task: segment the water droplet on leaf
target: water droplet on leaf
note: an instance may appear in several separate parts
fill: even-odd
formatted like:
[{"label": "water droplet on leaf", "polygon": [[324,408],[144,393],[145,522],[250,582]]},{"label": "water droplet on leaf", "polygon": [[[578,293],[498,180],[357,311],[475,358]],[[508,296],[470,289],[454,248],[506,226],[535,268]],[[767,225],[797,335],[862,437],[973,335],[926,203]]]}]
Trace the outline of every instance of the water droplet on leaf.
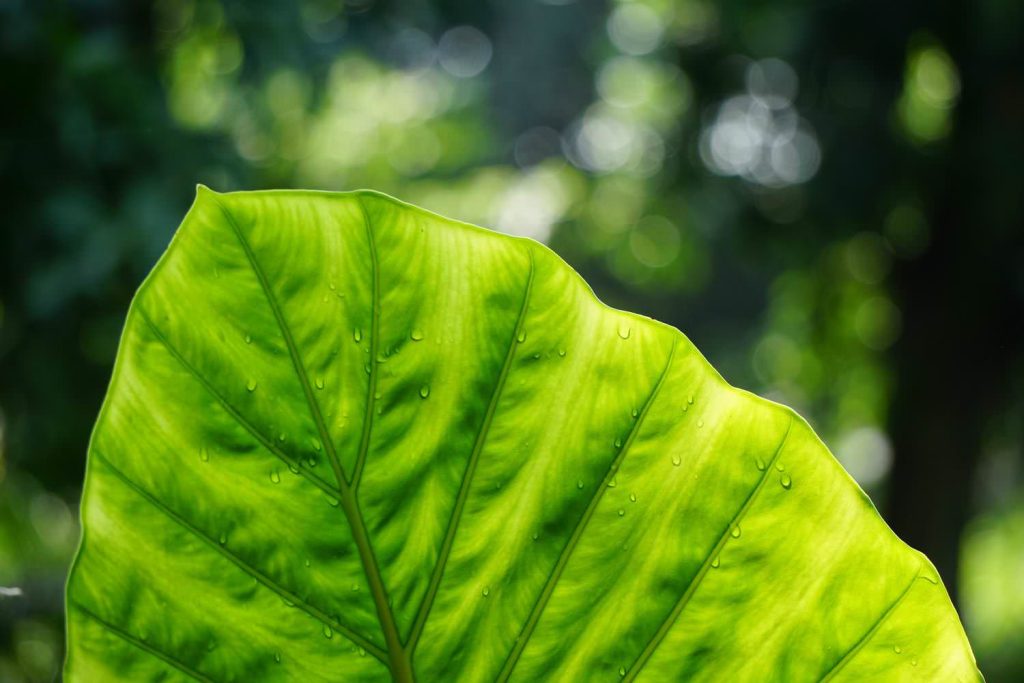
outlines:
[{"label": "water droplet on leaf", "polygon": [[250,379],[247,383],[246,387],[249,392],[254,392],[258,385],[255,379]]},{"label": "water droplet on leaf", "polygon": [[430,386],[425,384],[420,387],[419,394],[421,398],[426,399],[430,393]]},{"label": "water droplet on leaf", "polygon": [[716,556],[712,561],[710,566],[713,568],[719,568],[720,564],[720,557]]},{"label": "water droplet on leaf", "polygon": [[731,531],[731,534],[732,538],[739,538],[741,535],[741,530],[739,526],[737,525],[736,527],[735,525]]},{"label": "water droplet on leaf", "polygon": [[414,341],[420,341],[424,339],[424,333],[420,329],[414,328],[410,334],[410,338]]},{"label": "water droplet on leaf", "polygon": [[276,484],[281,482],[280,481],[280,476],[277,470],[273,470],[270,475],[270,478],[272,482]]},{"label": "water droplet on leaf", "polygon": [[355,328],[353,332],[353,337],[354,341],[358,343],[361,341],[362,337],[362,333],[360,328]]},{"label": "water droplet on leaf", "polygon": [[784,489],[790,489],[792,484],[791,477],[787,474],[783,474],[780,478],[780,483]]},{"label": "water droplet on leaf", "polygon": [[631,334],[631,330],[630,326],[624,323],[620,323],[617,331],[620,338],[625,340],[629,338]]}]

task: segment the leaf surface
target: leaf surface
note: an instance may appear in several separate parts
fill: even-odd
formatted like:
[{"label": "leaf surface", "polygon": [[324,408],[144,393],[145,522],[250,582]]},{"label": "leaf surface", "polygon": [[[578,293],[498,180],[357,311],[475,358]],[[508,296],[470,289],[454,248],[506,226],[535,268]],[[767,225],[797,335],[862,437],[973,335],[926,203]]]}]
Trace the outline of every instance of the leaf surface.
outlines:
[{"label": "leaf surface", "polygon": [[68,680],[330,681],[683,680],[691,681],[980,680],[970,648],[945,590],[928,559],[899,541],[804,421],[791,411],[727,385],[681,332],[651,320],[605,307],[569,267],[543,246],[448,220],[376,193],[258,192],[219,195],[202,187],[178,234],[132,303],[110,387],[90,444],[83,510],[83,538],[68,584]]}]

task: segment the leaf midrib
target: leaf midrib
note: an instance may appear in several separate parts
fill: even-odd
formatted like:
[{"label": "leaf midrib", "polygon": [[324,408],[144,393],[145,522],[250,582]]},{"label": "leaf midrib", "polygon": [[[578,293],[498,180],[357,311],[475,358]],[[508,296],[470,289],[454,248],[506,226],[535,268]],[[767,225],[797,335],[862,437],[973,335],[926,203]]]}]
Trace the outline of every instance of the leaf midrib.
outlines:
[{"label": "leaf midrib", "polygon": [[[316,425],[320,439],[334,471],[341,496],[341,507],[351,530],[367,579],[387,648],[390,669],[393,677],[401,683],[412,683],[414,677],[409,659],[402,645],[380,572],[355,495],[345,476],[324,420],[293,336],[268,280],[243,232],[226,206],[214,194],[213,199],[219,207],[237,238],[263,291],[287,346],[290,358],[305,395],[307,405]],[[359,453],[365,453],[369,439],[369,430],[365,425]],[[372,235],[372,228],[361,200],[357,197],[365,219],[368,233]],[[378,279],[376,254],[373,258],[374,280]],[[377,289],[375,285],[373,307],[377,309]],[[371,361],[371,370],[376,361],[375,356]],[[370,247],[376,249],[371,238]]]}]

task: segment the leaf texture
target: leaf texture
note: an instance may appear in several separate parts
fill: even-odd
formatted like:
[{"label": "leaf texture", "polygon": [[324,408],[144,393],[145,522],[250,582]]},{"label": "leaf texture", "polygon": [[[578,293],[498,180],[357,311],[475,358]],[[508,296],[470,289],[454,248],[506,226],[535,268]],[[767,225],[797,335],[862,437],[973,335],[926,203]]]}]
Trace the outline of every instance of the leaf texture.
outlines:
[{"label": "leaf texture", "polygon": [[452,221],[376,193],[263,192],[218,194],[200,186],[196,203],[131,306],[107,397],[91,440],[83,505],[83,539],[68,582],[68,681],[601,681],[981,680],[968,641],[933,565],[897,538],[803,420],[790,410],[729,386],[677,329],[602,305],[570,267],[541,245]]}]

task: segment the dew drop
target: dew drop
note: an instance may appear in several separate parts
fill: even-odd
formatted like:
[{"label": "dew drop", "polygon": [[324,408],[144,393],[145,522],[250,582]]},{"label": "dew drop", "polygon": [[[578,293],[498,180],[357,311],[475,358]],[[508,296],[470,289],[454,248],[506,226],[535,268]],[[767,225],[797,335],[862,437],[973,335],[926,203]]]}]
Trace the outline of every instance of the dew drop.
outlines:
[{"label": "dew drop", "polygon": [[619,508],[618,511],[618,516],[622,517],[625,515],[625,511],[623,508]]},{"label": "dew drop", "polygon": [[697,423],[698,428],[702,428],[704,426],[704,422],[703,419],[699,419]]},{"label": "dew drop", "polygon": [[315,468],[316,466],[316,461],[314,457],[310,456],[306,458],[306,464],[311,468]]},{"label": "dew drop", "polygon": [[338,499],[332,497],[328,497],[328,502],[331,507],[338,507],[339,503]]},{"label": "dew drop", "polygon": [[558,353],[559,356],[561,357],[565,357],[566,355],[566,350],[563,348],[559,348]]},{"label": "dew drop", "polygon": [[350,588],[351,592],[359,592],[360,588],[358,584],[353,583]]},{"label": "dew drop", "polygon": [[541,356],[542,355],[538,352],[539,353],[534,353],[532,357],[535,360],[539,360]]},{"label": "dew drop", "polygon": [[207,643],[207,645],[206,649],[211,652],[216,649],[217,645],[216,641],[211,640],[211,641]]},{"label": "dew drop", "polygon": [[522,343],[524,342],[526,338],[526,334],[525,330],[521,330],[518,334],[517,337],[517,341],[518,343]]},{"label": "dew drop", "polygon": [[694,402],[694,397],[692,393],[690,394],[689,394],[687,399],[687,403],[692,405]]},{"label": "dew drop", "polygon": [[367,653],[365,649],[361,647],[359,647],[357,651],[358,655],[361,657],[365,657]]},{"label": "dew drop", "polygon": [[584,488],[584,484],[583,480],[578,480],[576,485],[578,489],[582,489]]},{"label": "dew drop", "polygon": [[620,677],[625,677],[626,673],[627,673],[625,667],[620,667],[618,671]]},{"label": "dew drop", "polygon": [[246,387],[249,392],[254,392],[258,385],[255,379],[250,379],[247,383]]},{"label": "dew drop", "polygon": [[712,561],[710,566],[713,568],[719,568],[720,564],[720,557],[716,556]]},{"label": "dew drop", "polygon": [[310,567],[311,565],[311,561],[308,559],[307,558],[304,562],[304,564],[306,567]]},{"label": "dew drop", "polygon": [[289,470],[294,474],[299,474],[299,468],[294,464],[289,464]]},{"label": "dew drop", "polygon": [[353,332],[353,338],[356,343],[360,342],[362,338],[362,333],[360,328],[355,328]]},{"label": "dew drop", "polygon": [[634,419],[638,417],[639,413],[638,409],[634,408],[631,412],[631,415]]},{"label": "dew drop", "polygon": [[732,528],[731,533],[732,538],[739,538],[741,535],[741,530],[739,526],[737,525]]},{"label": "dew drop", "polygon": [[221,545],[225,545],[227,540],[226,534],[222,533],[219,537],[219,542]]},{"label": "dew drop", "polygon": [[616,448],[621,448],[622,444],[622,442],[621,438],[616,438],[614,442],[615,449]]},{"label": "dew drop", "polygon": [[538,532],[533,532],[531,535],[532,540],[536,541],[537,539],[538,541],[539,536]]},{"label": "dew drop", "polygon": [[784,471],[785,467],[784,466],[781,462],[777,462],[775,465],[775,469],[780,472]]},{"label": "dew drop", "polygon": [[784,489],[790,489],[792,484],[791,477],[787,474],[783,474],[780,478],[780,483]]},{"label": "dew drop", "polygon": [[902,648],[898,645],[894,645],[894,652],[897,654],[901,654],[902,652]]},{"label": "dew drop", "polygon": [[199,457],[202,462],[208,462],[210,457],[209,452],[206,447],[201,448],[199,453]]},{"label": "dew drop", "polygon": [[276,663],[281,663],[281,657],[280,653],[275,653],[274,655],[274,659]]},{"label": "dew drop", "polygon": [[426,399],[430,393],[430,386],[425,384],[420,387],[419,394],[421,398]]},{"label": "dew drop", "polygon": [[618,330],[618,336],[622,339],[629,339],[631,332],[631,328],[624,323],[620,323]]},{"label": "dew drop", "polygon": [[911,665],[915,667],[918,665],[918,660],[916,659],[912,659],[911,661]]},{"label": "dew drop", "polygon": [[325,381],[323,377],[317,377],[315,381],[316,388],[320,390],[324,389],[325,385]]},{"label": "dew drop", "polygon": [[280,483],[280,476],[277,470],[273,470],[270,475],[270,479],[273,483],[277,484]]},{"label": "dew drop", "polygon": [[336,286],[334,282],[333,281],[329,281],[329,288],[332,292],[333,291],[336,289]]},{"label": "dew drop", "polygon": [[278,439],[280,442],[284,442],[286,439],[287,438],[285,432],[284,434],[283,432],[279,434]]},{"label": "dew drop", "polygon": [[333,631],[330,625],[325,624],[323,627],[323,634],[327,639],[331,639],[333,636]]},{"label": "dew drop", "polygon": [[673,455],[671,459],[673,466],[677,467],[681,465],[681,457],[678,455]]},{"label": "dew drop", "polygon": [[629,496],[630,501],[635,503],[636,501],[637,503],[637,497],[635,493],[630,493]]},{"label": "dew drop", "polygon": [[380,400],[382,396],[381,392],[380,391],[376,391],[374,395],[374,400]]},{"label": "dew drop", "polygon": [[415,328],[411,331],[410,338],[414,341],[420,341],[424,339],[424,333],[419,328]]},{"label": "dew drop", "polygon": [[367,375],[371,374],[371,367],[370,363],[365,363],[364,366],[364,370]]},{"label": "dew drop", "polygon": [[608,482],[607,487],[612,488],[616,487],[617,483],[615,478],[614,477]]},{"label": "dew drop", "polygon": [[759,471],[765,471],[767,466],[765,462],[762,458],[758,457],[755,460],[755,465]]},{"label": "dew drop", "polygon": [[486,598],[487,597],[489,596],[490,592],[490,588],[488,587],[484,587],[482,591],[482,596]]},{"label": "dew drop", "polygon": [[244,339],[246,344],[250,344],[252,343],[252,339],[251,335],[247,334],[246,334]]}]

